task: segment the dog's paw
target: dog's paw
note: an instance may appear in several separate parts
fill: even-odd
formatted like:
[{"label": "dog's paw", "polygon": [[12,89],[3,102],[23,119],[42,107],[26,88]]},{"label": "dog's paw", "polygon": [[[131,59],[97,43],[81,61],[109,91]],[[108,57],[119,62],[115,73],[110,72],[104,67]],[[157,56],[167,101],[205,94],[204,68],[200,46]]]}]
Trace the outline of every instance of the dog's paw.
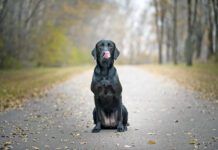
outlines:
[{"label": "dog's paw", "polygon": [[103,79],[101,82],[102,85],[106,87],[112,84],[111,83],[109,80]]},{"label": "dog's paw", "polygon": [[96,133],[100,132],[101,128],[95,126],[92,130],[92,133]]},{"label": "dog's paw", "polygon": [[117,131],[120,132],[124,132],[126,130],[124,126],[122,125],[124,124],[119,124],[117,127]]}]

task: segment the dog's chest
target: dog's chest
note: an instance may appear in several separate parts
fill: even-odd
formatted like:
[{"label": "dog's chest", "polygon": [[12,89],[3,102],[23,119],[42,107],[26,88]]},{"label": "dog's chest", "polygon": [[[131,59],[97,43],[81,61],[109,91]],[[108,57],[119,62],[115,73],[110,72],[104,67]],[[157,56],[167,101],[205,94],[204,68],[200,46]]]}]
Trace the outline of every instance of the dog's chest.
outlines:
[{"label": "dog's chest", "polygon": [[112,88],[108,86],[107,87],[105,86],[101,86],[99,90],[99,95],[100,99],[109,101],[113,99],[114,94]]},{"label": "dog's chest", "polygon": [[116,127],[118,123],[117,119],[118,121],[118,112],[116,111],[112,112],[108,114],[107,114],[103,111],[101,111],[102,122],[101,122],[104,127]]}]

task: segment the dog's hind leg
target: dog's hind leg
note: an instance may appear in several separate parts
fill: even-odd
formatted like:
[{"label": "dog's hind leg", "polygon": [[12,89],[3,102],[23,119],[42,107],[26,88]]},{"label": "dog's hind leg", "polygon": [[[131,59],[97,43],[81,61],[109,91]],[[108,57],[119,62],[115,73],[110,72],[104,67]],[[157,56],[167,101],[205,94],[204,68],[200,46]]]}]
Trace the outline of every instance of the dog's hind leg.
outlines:
[{"label": "dog's hind leg", "polygon": [[101,120],[100,116],[101,118],[100,110],[101,112],[98,102],[98,97],[95,96],[95,109],[93,111],[93,118],[96,125],[95,126],[92,130],[93,133],[96,133],[100,131],[101,129]]},{"label": "dog's hind leg", "polygon": [[123,123],[125,130],[127,130],[128,122],[128,112],[125,106],[123,104],[122,106],[122,113],[123,119]]},{"label": "dog's hind leg", "polygon": [[97,115],[96,108],[94,108],[93,113],[93,119],[95,125],[97,122]]}]

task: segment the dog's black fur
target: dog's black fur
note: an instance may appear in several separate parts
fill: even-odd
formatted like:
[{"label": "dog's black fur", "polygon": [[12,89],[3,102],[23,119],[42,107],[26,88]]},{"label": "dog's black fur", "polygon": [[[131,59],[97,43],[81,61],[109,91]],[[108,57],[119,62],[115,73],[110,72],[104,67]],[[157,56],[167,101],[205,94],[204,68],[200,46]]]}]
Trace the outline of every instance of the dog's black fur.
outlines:
[{"label": "dog's black fur", "polygon": [[[126,108],[122,103],[122,98],[121,94],[122,90],[122,87],[119,80],[116,69],[113,64],[114,64],[114,60],[116,60],[119,55],[119,52],[115,45],[115,43],[109,40],[102,40],[97,43],[95,47],[92,51],[92,54],[95,59],[97,63],[97,64],[94,70],[91,86],[91,91],[94,93],[95,107],[93,111],[93,117],[95,126],[92,131],[93,132],[98,132],[103,128],[117,128],[118,133],[119,132],[127,131],[128,113]],[[103,57],[105,51],[109,51],[111,56],[108,60]]]}]

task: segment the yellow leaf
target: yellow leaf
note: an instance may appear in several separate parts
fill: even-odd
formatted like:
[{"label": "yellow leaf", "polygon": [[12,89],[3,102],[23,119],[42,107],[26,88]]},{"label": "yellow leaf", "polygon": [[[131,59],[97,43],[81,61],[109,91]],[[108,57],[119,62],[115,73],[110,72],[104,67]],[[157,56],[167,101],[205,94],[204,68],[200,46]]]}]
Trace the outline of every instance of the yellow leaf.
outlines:
[{"label": "yellow leaf", "polygon": [[148,143],[149,144],[155,144],[157,143],[153,140],[149,140]]},{"label": "yellow leaf", "polygon": [[191,139],[189,142],[189,144],[197,144],[197,139]]},{"label": "yellow leaf", "polygon": [[150,135],[155,135],[155,133],[153,132],[150,132],[146,134]]}]

